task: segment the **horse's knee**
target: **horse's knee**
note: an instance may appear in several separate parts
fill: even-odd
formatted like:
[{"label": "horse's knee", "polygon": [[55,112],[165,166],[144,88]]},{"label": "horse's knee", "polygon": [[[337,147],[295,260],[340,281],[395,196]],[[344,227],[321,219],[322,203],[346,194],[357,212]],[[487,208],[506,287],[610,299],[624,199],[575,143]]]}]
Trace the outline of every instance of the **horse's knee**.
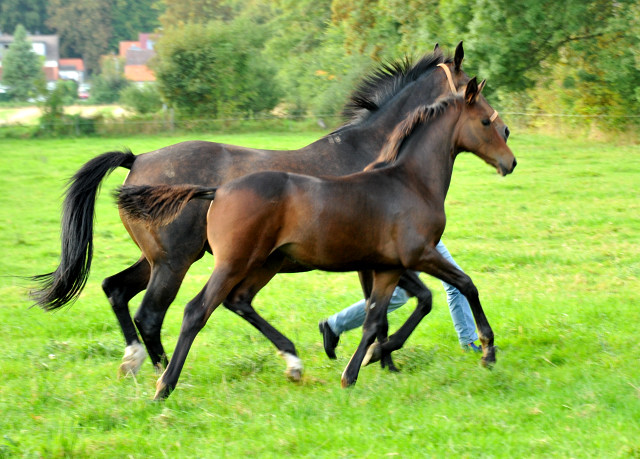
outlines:
[{"label": "horse's knee", "polygon": [[191,334],[197,334],[204,326],[210,314],[209,308],[204,305],[202,299],[197,297],[187,304],[184,311],[182,326],[182,331]]},{"label": "horse's knee", "polygon": [[128,299],[124,298],[123,289],[119,288],[119,284],[111,277],[106,277],[103,281],[101,285],[102,289],[106,296],[114,311],[117,312],[122,309],[127,308]]}]

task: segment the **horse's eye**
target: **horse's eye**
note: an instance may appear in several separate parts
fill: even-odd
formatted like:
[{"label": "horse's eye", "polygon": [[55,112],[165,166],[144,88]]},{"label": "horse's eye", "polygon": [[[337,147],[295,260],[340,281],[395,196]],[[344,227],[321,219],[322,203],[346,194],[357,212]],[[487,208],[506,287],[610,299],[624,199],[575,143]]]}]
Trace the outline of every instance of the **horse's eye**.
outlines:
[{"label": "horse's eye", "polygon": [[491,123],[492,122],[488,119],[484,119],[483,118],[482,123],[485,126],[489,126]]}]

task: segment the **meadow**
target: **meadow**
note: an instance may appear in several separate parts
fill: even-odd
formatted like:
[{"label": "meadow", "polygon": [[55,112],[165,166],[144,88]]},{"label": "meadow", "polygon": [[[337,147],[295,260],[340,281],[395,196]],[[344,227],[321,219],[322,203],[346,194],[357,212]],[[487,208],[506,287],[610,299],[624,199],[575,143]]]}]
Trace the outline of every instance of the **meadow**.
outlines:
[{"label": "meadow", "polygon": [[[51,314],[30,306],[27,294],[29,282],[19,278],[55,270],[59,254],[60,205],[66,179],[98,153],[127,147],[137,154],[187,139],[175,136],[92,139],[1,140],[0,154],[0,457],[309,457],[640,457],[640,146],[515,132],[509,142],[519,162],[514,174],[503,179],[474,155],[459,156],[447,202],[448,223],[443,239],[455,259],[474,280],[499,346],[498,361],[492,371],[479,366],[479,356],[460,351],[439,280],[422,275],[434,294],[434,309],[394,358],[401,372],[394,375],[374,365],[362,369],[355,387],[341,389],[340,376],[361,336],[356,330],[342,336],[335,362],[325,358],[317,322],[360,298],[361,292],[355,273],[308,273],[277,276],[255,299],[256,310],[294,341],[306,368],[301,384],[290,383],[284,376],[285,365],[264,336],[230,312],[219,307],[195,341],[176,391],[163,403],[152,402],[157,376],[148,362],[136,377],[119,378],[117,372],[125,342],[100,285],[103,278],[122,270],[140,256],[120,222],[110,192],[123,181],[127,171],[120,168],[105,181],[98,201],[92,274],[79,300],[72,306]],[[177,339],[184,304],[203,286],[213,267],[213,257],[206,256],[192,267],[162,328],[165,347],[171,352]],[[318,131],[201,135],[199,139],[270,148],[298,148],[320,136]],[[396,329],[415,307],[414,300],[390,316],[390,330]],[[141,296],[130,302],[134,312]]]}]

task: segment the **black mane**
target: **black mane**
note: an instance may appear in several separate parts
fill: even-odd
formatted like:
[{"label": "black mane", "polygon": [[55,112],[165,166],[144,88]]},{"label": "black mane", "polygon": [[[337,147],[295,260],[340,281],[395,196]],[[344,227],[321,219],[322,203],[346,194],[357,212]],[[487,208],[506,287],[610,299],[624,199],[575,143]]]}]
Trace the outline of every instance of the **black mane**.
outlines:
[{"label": "black mane", "polygon": [[347,124],[355,124],[363,121],[377,111],[409,84],[415,81],[426,73],[434,70],[439,63],[449,63],[454,60],[449,57],[445,58],[440,50],[433,53],[426,55],[414,64],[408,56],[400,60],[384,64],[361,82],[352,93],[342,113],[344,117],[348,120]]}]

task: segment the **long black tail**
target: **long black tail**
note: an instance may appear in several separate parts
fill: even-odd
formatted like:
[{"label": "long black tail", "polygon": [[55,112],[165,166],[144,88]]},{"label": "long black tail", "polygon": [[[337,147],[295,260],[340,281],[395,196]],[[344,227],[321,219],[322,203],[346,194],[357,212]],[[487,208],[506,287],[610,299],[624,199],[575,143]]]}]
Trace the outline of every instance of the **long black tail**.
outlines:
[{"label": "long black tail", "polygon": [[76,300],[86,283],[90,269],[93,251],[93,232],[95,201],[102,180],[117,167],[131,168],[136,158],[130,151],[105,153],[87,162],[69,181],[64,200],[61,227],[61,252],[60,263],[57,269],[50,273],[33,276],[33,280],[40,284],[39,288],[32,290],[31,295],[35,303],[46,310],[56,309]]},{"label": "long black tail", "polygon": [[165,225],[170,223],[179,215],[190,200],[195,199],[214,200],[217,188],[205,187],[194,185],[163,185],[151,186],[143,185],[141,186],[121,186],[115,194],[119,208],[129,219],[140,220],[150,224],[159,225]]}]

